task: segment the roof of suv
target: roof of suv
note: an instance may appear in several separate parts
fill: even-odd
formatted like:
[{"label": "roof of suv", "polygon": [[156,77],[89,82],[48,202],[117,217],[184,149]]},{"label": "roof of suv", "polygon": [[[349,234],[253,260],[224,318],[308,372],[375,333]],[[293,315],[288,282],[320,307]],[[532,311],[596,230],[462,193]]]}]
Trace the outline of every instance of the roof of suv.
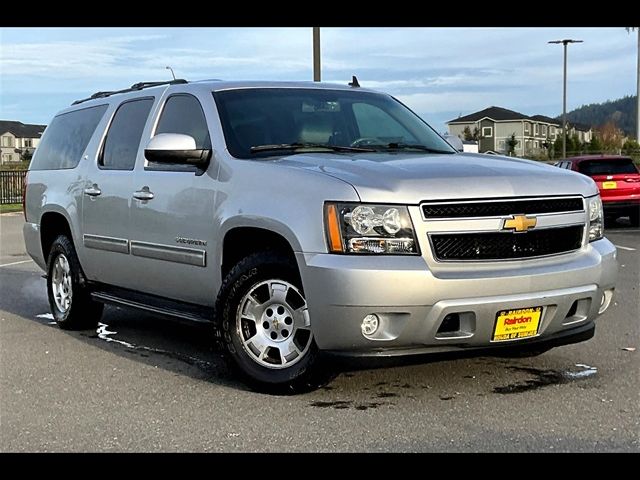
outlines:
[{"label": "roof of suv", "polygon": [[296,88],[315,89],[338,90],[350,90],[356,88],[359,90],[372,91],[348,85],[307,81],[225,81],[214,79],[204,80],[189,82],[185,80],[179,79],[178,80],[157,82],[143,82],[137,83],[128,88],[118,90],[97,92],[89,97],[74,101],[72,106],[98,101],[121,95],[132,94],[142,91],[153,91],[159,88],[165,89],[168,87],[176,85],[191,87],[194,89],[207,89],[211,91],[219,91],[236,89],[261,88]]},{"label": "roof of suv", "polygon": [[189,84],[206,85],[210,86],[212,91],[218,91],[231,89],[254,88],[296,88],[342,90],[351,90],[355,88],[359,90],[368,90],[360,87],[352,87],[346,84],[326,83],[322,82],[304,81],[231,81],[209,80],[189,82]]}]

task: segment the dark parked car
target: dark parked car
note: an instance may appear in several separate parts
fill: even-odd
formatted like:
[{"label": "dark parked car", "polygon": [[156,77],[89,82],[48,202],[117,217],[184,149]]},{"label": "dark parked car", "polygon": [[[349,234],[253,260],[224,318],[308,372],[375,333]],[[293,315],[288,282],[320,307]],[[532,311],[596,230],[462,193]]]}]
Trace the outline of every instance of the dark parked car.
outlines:
[{"label": "dark parked car", "polygon": [[554,164],[558,167],[577,171],[592,178],[599,188],[606,218],[613,219],[622,216],[629,216],[631,224],[635,226],[640,226],[640,172],[631,158],[625,156],[611,155],[585,155],[565,159]]}]

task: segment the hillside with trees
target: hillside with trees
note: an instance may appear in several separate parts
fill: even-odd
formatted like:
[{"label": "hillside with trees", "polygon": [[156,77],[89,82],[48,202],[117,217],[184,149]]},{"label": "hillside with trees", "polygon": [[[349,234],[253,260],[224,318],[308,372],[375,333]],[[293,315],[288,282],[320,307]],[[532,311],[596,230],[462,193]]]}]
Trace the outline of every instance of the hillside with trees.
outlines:
[{"label": "hillside with trees", "polygon": [[[598,127],[608,124],[613,124],[627,136],[631,136],[635,137],[636,127],[636,96],[625,96],[623,98],[602,103],[596,103],[584,105],[579,108],[567,113],[567,118],[569,122],[576,122]],[[561,120],[561,116],[559,116],[557,120]]]}]

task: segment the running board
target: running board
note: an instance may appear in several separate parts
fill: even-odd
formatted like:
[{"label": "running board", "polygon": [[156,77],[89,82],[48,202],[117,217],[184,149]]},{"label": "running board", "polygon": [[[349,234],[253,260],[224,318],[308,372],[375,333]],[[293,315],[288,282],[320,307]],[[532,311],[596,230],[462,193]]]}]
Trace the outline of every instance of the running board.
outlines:
[{"label": "running board", "polygon": [[154,295],[142,293],[126,289],[100,284],[92,283],[89,284],[92,299],[99,302],[132,308],[191,322],[210,323],[214,317],[214,309],[212,308],[170,299]]}]

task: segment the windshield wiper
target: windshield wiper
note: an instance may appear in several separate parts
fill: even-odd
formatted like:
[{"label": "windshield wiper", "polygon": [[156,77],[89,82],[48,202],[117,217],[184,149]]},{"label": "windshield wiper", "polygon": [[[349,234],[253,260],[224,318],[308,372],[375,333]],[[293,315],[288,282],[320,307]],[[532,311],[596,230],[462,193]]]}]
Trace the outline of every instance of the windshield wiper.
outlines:
[{"label": "windshield wiper", "polygon": [[332,145],[309,143],[287,143],[283,144],[272,144],[253,146],[249,149],[251,153],[257,153],[281,150],[288,150],[286,151],[305,149],[323,149],[338,152],[372,152],[376,150],[370,148],[356,147]]},{"label": "windshield wiper", "polygon": [[390,150],[412,150],[410,149],[416,150],[423,151],[431,153],[442,153],[451,154],[455,152],[450,151],[441,150],[428,147],[424,145],[416,144],[409,144],[392,142],[386,145],[386,148]]}]

